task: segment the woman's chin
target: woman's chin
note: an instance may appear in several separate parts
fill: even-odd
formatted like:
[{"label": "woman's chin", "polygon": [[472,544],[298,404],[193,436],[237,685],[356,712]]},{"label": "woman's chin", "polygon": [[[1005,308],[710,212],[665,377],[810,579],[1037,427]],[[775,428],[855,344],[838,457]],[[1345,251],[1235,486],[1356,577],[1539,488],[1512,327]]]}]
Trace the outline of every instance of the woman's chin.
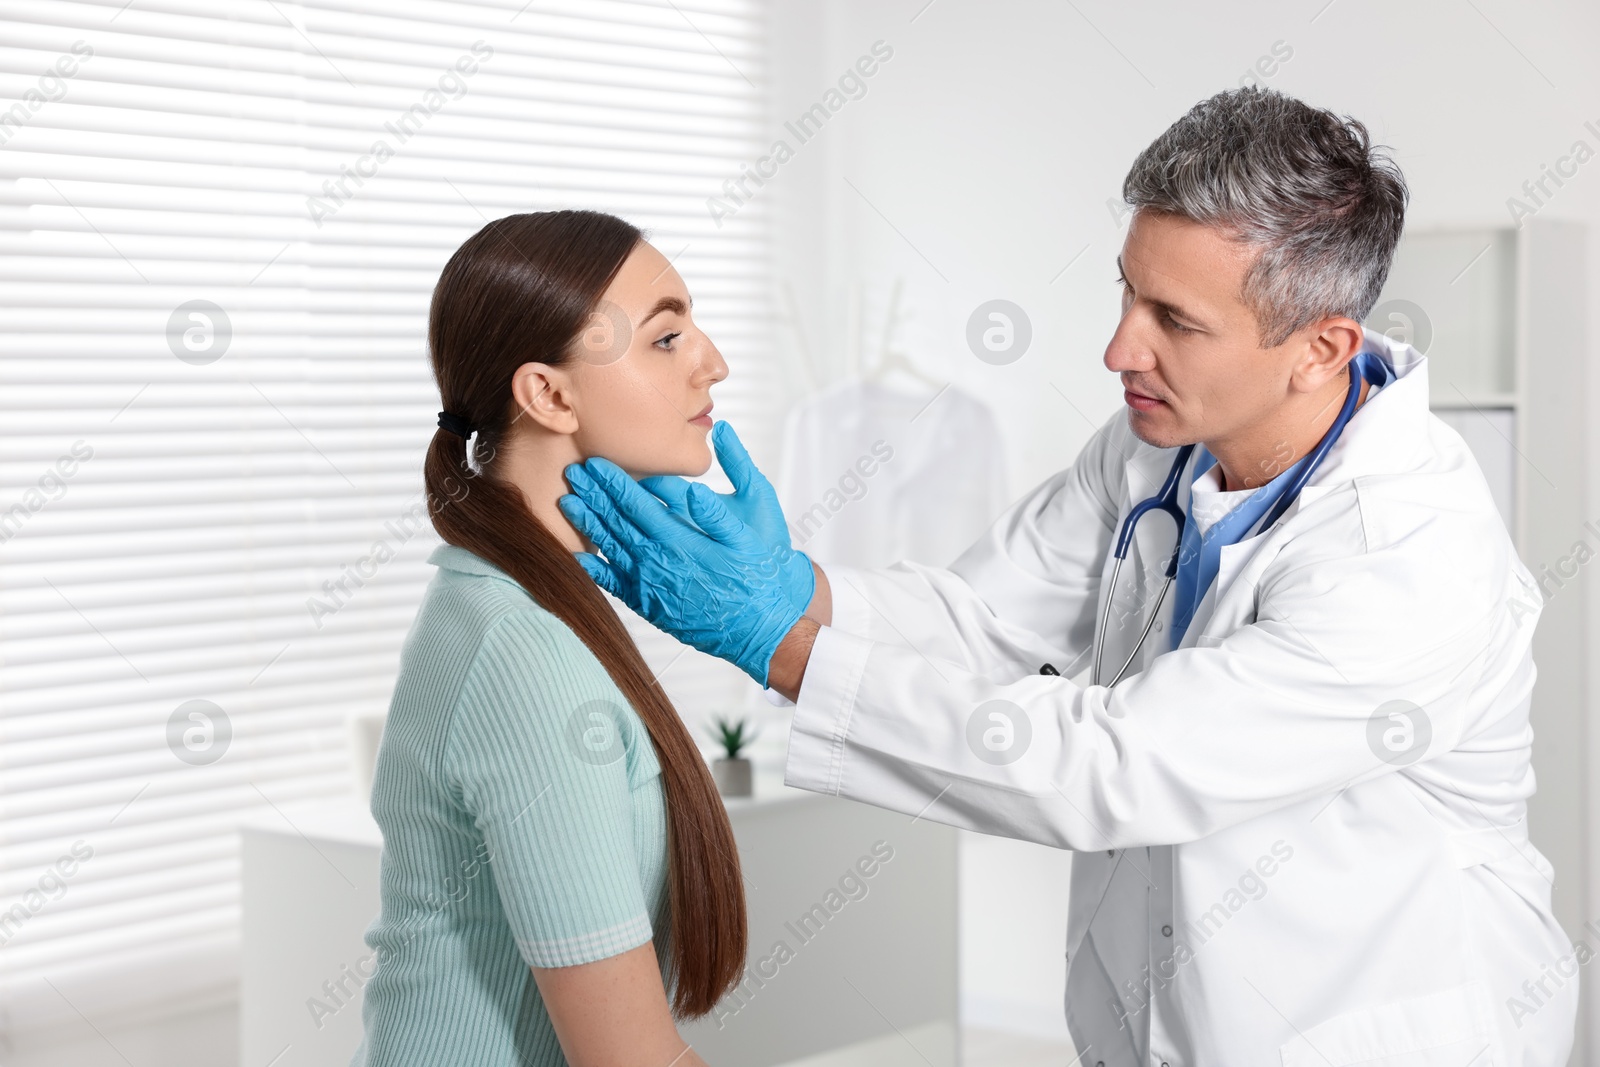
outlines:
[{"label": "woman's chin", "polygon": [[712,465],[712,450],[702,441],[683,448],[655,453],[647,462],[641,464],[637,469],[625,467],[637,477],[656,475],[674,475],[691,478],[705,474]]},{"label": "woman's chin", "polygon": [[686,449],[683,458],[684,470],[673,472],[688,477],[697,477],[706,473],[712,465],[713,454],[706,439],[702,436],[699,440],[694,441],[690,448]]},{"label": "woman's chin", "polygon": [[708,455],[704,460],[690,465],[686,465],[683,469],[671,472],[685,477],[694,478],[705,474],[712,467],[711,459]]}]

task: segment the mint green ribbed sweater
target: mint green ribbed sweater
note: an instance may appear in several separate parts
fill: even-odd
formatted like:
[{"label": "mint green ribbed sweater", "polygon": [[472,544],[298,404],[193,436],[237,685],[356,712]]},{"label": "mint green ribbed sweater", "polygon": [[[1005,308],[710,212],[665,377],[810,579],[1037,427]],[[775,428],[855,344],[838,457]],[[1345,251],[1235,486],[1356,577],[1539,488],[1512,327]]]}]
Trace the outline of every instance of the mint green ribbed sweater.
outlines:
[{"label": "mint green ribbed sweater", "polygon": [[541,1067],[566,1063],[528,968],[568,966],[612,956],[651,940],[653,929],[665,930],[666,828],[659,765],[645,728],[603,668],[566,625],[540,607],[504,572],[464,549],[445,544],[429,558],[438,568],[408,636],[375,771],[372,810],[384,834],[380,916],[365,935],[378,960],[364,995],[365,1042],[353,1063],[372,1067]]}]

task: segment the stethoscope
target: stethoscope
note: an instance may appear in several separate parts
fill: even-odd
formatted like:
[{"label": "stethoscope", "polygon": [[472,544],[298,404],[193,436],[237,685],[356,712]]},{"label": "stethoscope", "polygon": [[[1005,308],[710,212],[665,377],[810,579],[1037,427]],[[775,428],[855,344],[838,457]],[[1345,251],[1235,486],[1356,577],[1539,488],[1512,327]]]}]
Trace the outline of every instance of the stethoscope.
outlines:
[{"label": "stethoscope", "polygon": [[[1159,492],[1135,505],[1124,520],[1114,550],[1114,562],[1110,583],[1095,636],[1091,683],[1099,686],[1105,634],[1121,568],[1139,520],[1151,510],[1166,512],[1177,527],[1178,541],[1165,569],[1165,577],[1156,601],[1129,656],[1108,685],[1114,687],[1138,655],[1156,619],[1177,572],[1187,515],[1176,501],[1181,479],[1196,446],[1190,444],[1181,447]],[[1292,505],[1301,490],[1310,480],[1356,410],[1362,378],[1380,387],[1387,379],[1383,370],[1375,366],[1376,358],[1363,352],[1349,362],[1350,387],[1336,419],[1256,528],[1268,530]]]}]

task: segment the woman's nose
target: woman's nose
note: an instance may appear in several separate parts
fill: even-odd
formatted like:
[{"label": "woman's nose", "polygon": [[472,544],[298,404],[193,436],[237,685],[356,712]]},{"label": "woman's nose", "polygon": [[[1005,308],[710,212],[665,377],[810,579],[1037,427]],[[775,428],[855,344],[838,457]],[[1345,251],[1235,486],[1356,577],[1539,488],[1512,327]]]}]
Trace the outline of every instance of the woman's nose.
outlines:
[{"label": "woman's nose", "polygon": [[704,351],[701,356],[697,377],[708,385],[715,384],[727,378],[729,373],[729,368],[717,347],[709,338],[705,338]]}]

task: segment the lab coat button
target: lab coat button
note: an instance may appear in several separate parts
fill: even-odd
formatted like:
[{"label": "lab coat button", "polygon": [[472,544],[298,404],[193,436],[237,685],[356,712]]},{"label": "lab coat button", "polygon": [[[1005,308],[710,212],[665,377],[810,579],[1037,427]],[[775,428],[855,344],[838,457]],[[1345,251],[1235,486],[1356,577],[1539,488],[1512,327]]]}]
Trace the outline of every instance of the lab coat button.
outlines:
[{"label": "lab coat button", "polygon": [[1107,857],[1115,857],[1115,850],[1107,850]]},{"label": "lab coat button", "polygon": [[1154,632],[1161,632],[1163,628],[1163,622],[1159,620],[1156,620],[1153,625]]},{"label": "lab coat button", "polygon": [[1171,937],[1173,931],[1171,925],[1163,925],[1161,928],[1161,932],[1164,936]]}]

